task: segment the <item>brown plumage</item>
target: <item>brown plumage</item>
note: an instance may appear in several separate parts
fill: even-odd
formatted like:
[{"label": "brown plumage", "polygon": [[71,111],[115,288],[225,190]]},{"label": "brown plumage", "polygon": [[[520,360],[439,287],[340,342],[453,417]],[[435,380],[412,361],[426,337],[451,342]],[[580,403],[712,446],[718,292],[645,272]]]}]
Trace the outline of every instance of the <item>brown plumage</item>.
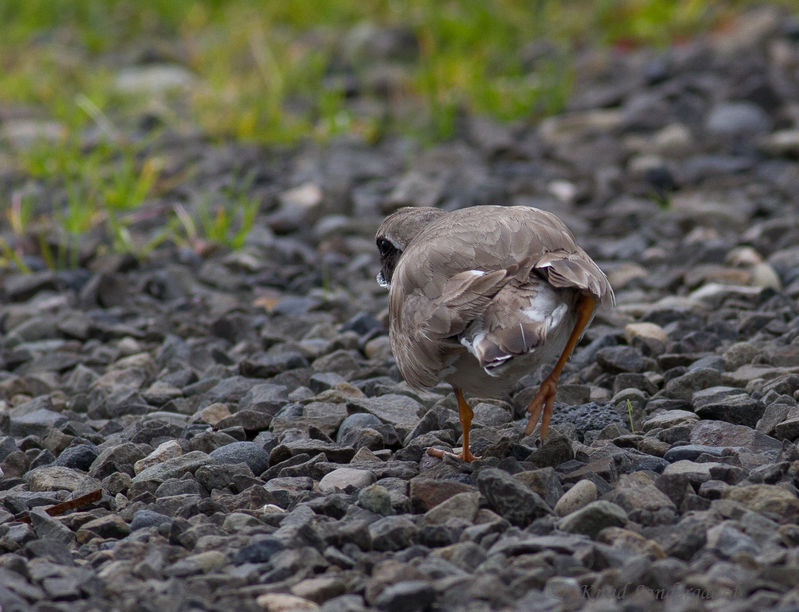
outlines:
[{"label": "brown plumage", "polygon": [[421,389],[445,380],[455,387],[464,434],[463,460],[473,459],[467,445],[472,413],[460,390],[483,396],[495,395],[507,390],[522,376],[560,354],[560,359],[530,406],[531,417],[526,432],[531,433],[543,408],[542,438],[546,433],[560,370],[594,313],[595,303],[612,304],[614,297],[606,276],[577,243],[565,224],[554,214],[529,207],[480,206],[448,212],[426,207],[403,208],[386,218],[377,231],[376,240],[382,261],[378,282],[389,287],[390,344],[401,374],[410,385]]}]

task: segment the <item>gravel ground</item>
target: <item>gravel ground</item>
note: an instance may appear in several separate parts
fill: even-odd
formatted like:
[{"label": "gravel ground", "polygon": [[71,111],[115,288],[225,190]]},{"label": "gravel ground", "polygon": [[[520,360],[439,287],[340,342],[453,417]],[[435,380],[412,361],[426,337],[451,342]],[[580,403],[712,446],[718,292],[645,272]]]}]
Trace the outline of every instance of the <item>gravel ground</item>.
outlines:
[{"label": "gravel ground", "polygon": [[[243,250],[194,252],[166,245],[142,260],[104,253],[88,240],[81,269],[0,274],[0,606],[4,610],[451,610],[711,610],[796,609],[799,604],[799,199],[799,23],[763,9],[717,35],[662,52],[585,52],[578,58],[578,87],[566,113],[531,127],[462,117],[456,141],[425,149],[403,138],[268,150],[167,134],[152,146],[168,154],[172,172],[191,175],[169,199],[144,206],[154,216],[190,193],[215,192],[234,174],[253,172],[251,195],[265,202]],[[387,345],[385,292],[376,285],[377,257],[372,235],[383,216],[401,204],[436,205],[449,209],[481,203],[527,204],[558,213],[609,275],[619,306],[599,314],[563,374],[550,438],[544,444],[523,435],[525,406],[536,389],[532,372],[505,400],[474,400],[473,450],[485,458],[470,465],[426,456],[428,445],[457,446],[460,433],[453,395],[445,384],[421,393],[401,382]],[[52,516],[43,509],[99,490],[101,499]],[[146,213],[134,230],[151,231]],[[21,178],[0,172],[5,187]]]}]

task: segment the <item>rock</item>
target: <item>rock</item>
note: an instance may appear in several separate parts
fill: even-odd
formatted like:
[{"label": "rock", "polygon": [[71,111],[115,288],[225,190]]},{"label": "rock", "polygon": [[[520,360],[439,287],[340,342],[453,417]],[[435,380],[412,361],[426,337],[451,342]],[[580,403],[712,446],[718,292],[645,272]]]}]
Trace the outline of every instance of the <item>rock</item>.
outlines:
[{"label": "rock", "polygon": [[661,412],[655,414],[643,422],[642,427],[645,432],[657,428],[668,428],[680,425],[687,424],[691,425],[698,421],[698,417],[695,413],[683,410],[670,410]]},{"label": "rock", "polygon": [[689,481],[696,484],[700,484],[712,478],[711,469],[724,469],[724,464],[712,462],[699,463],[687,460],[678,460],[665,468],[663,472],[663,476],[671,476],[682,475]]},{"label": "rock", "polygon": [[163,524],[167,524],[171,523],[172,519],[166,515],[150,510],[143,509],[136,511],[130,523],[130,530],[135,531],[139,529],[150,527],[157,527]]},{"label": "rock", "polygon": [[134,465],[134,472],[137,474],[150,467],[164,462],[168,459],[178,457],[183,454],[183,450],[179,443],[175,440],[169,440],[161,444],[151,453],[147,456],[137,461]]},{"label": "rock", "polygon": [[367,471],[353,468],[339,468],[327,474],[323,477],[319,483],[319,490],[325,493],[332,492],[338,490],[346,491],[352,489],[356,490],[361,489],[371,484],[375,479],[373,474]]},{"label": "rock", "polygon": [[480,496],[478,493],[466,492],[452,496],[426,512],[424,516],[424,521],[429,524],[442,524],[452,518],[462,519],[470,523],[474,521],[479,509]]},{"label": "rock", "polygon": [[563,489],[558,475],[554,468],[550,467],[515,473],[513,477],[539,495],[552,507],[557,503],[563,493]]},{"label": "rock", "polygon": [[570,424],[574,426],[579,440],[583,440],[586,432],[591,431],[598,431],[613,423],[624,425],[624,420],[610,403],[591,402],[573,406],[556,403],[550,425],[559,426]]},{"label": "rock", "polygon": [[62,489],[70,491],[83,491],[87,492],[101,487],[99,482],[77,470],[60,466],[39,467],[27,473],[25,478],[31,491],[52,491]]},{"label": "rock", "polygon": [[54,463],[58,466],[77,469],[88,472],[92,464],[98,455],[97,448],[91,444],[79,444],[64,449],[58,456]]},{"label": "rock", "polygon": [[799,499],[793,494],[777,485],[761,484],[731,487],[722,491],[722,499],[727,499],[735,501],[752,510],[772,517],[779,523],[794,523],[799,522]]},{"label": "rock", "polygon": [[664,329],[660,326],[656,324],[647,322],[630,323],[625,326],[624,331],[624,335],[627,342],[633,346],[640,344],[647,347],[651,352],[651,354],[655,355],[663,352],[668,341],[668,337]]},{"label": "rock", "polygon": [[144,469],[133,478],[133,483],[138,483],[150,481],[162,482],[170,478],[178,478],[186,473],[193,473],[197,468],[212,463],[214,460],[205,453],[198,451],[192,451],[183,455],[168,459],[163,462]]},{"label": "rock", "polygon": [[133,476],[135,462],[142,458],[145,454],[143,450],[138,445],[131,443],[122,443],[122,444],[109,446],[101,451],[98,456],[92,464],[89,474],[96,478],[104,478],[115,472],[122,472]]},{"label": "rock", "polygon": [[474,486],[453,480],[439,480],[422,477],[416,477],[411,480],[410,487],[410,498],[413,505],[421,511],[425,511],[429,510],[455,495],[462,493],[475,492],[476,488]]},{"label": "rock", "polygon": [[272,537],[262,537],[240,549],[235,555],[232,560],[234,564],[239,565],[246,563],[266,563],[270,561],[274,555],[285,549],[285,545],[280,541]]},{"label": "rock", "polygon": [[663,458],[670,462],[674,462],[684,460],[693,461],[703,454],[711,455],[720,457],[725,454],[725,448],[720,446],[713,446],[701,444],[686,444],[684,445],[674,446],[665,453]]},{"label": "rock", "polygon": [[701,421],[692,429],[690,439],[692,443],[716,446],[732,447],[740,450],[738,455],[744,467],[755,467],[767,461],[776,459],[782,447],[782,443],[749,427],[718,421]]},{"label": "rock", "polygon": [[390,493],[386,488],[378,484],[373,484],[362,489],[358,494],[358,503],[360,506],[378,514],[385,515],[392,514],[393,510]]},{"label": "rock", "polygon": [[231,416],[230,410],[227,404],[217,402],[209,405],[194,414],[194,420],[206,423],[212,426],[216,426],[223,420]]},{"label": "rock", "polygon": [[606,500],[614,503],[625,510],[629,519],[643,525],[671,524],[675,518],[676,508],[672,501],[655,486],[654,482],[647,473],[638,471],[631,474],[622,474],[616,487],[605,496]]},{"label": "rock", "polygon": [[63,415],[46,408],[41,408],[33,410],[29,412],[24,412],[25,404],[16,409],[10,419],[10,424],[9,433],[13,436],[23,437],[27,435],[34,435],[42,437],[46,436],[51,429],[61,427],[69,420]]},{"label": "rock", "polygon": [[421,404],[408,396],[395,394],[389,394],[378,397],[353,400],[348,403],[348,411],[365,411],[377,417],[382,421],[391,425],[395,428],[400,436],[404,438],[416,424],[424,408]]},{"label": "rock", "polygon": [[343,579],[335,576],[320,576],[322,577],[310,578],[301,581],[291,587],[292,593],[306,600],[313,601],[320,604],[325,602],[345,592],[347,588]]},{"label": "rock", "polygon": [[585,534],[594,539],[602,529],[609,527],[623,527],[627,522],[627,515],[623,509],[616,504],[602,500],[592,502],[580,509],[560,519],[559,528],[568,533]]},{"label": "rock", "polygon": [[262,474],[269,466],[269,453],[260,446],[253,442],[241,441],[231,443],[213,450],[209,455],[215,461],[222,464],[226,464],[245,463],[255,475]]},{"label": "rock", "polygon": [[31,524],[38,537],[47,541],[53,541],[70,547],[75,541],[75,534],[68,528],[52,517],[42,508],[32,508],[29,513],[31,520]]},{"label": "rock", "polygon": [[425,581],[402,581],[387,587],[375,600],[375,604],[378,609],[390,612],[421,612],[430,609],[435,599],[435,592],[431,584]]},{"label": "rock", "polygon": [[478,476],[477,483],[481,493],[487,499],[490,506],[514,525],[525,526],[534,520],[551,513],[551,509],[541,497],[527,488],[517,480],[507,473],[498,469],[488,468],[481,471]]},{"label": "rock", "polygon": [[771,120],[763,110],[755,104],[743,102],[724,102],[715,107],[708,116],[705,123],[706,129],[712,134],[725,137],[748,137],[766,132],[771,129]]},{"label": "rock", "polygon": [[87,522],[82,525],[78,534],[79,540],[81,536],[81,532],[87,532],[103,538],[107,538],[116,539],[123,538],[129,534],[131,530],[129,526],[117,515],[111,514]]},{"label": "rock", "polygon": [[692,402],[695,407],[696,414],[703,419],[715,419],[754,427],[764,412],[764,405],[758,400],[751,398],[747,393],[741,393],[738,389],[726,387],[711,387],[695,392],[692,397]]},{"label": "rock", "polygon": [[598,534],[597,539],[599,542],[606,543],[616,548],[637,554],[641,554],[653,559],[664,559],[666,555],[662,548],[657,542],[650,540],[631,530],[618,527],[607,527]]},{"label": "rock", "polygon": [[574,484],[567,492],[562,495],[555,505],[554,511],[557,516],[563,517],[582,508],[597,499],[598,495],[597,487],[592,481],[583,479]]},{"label": "rock", "polygon": [[760,553],[759,548],[751,538],[737,528],[733,521],[724,521],[710,528],[707,532],[707,547],[715,550],[722,554],[728,558],[738,553],[746,553],[754,556]]},{"label": "rock", "polygon": [[369,525],[369,533],[372,543],[373,549],[380,551],[396,551],[409,547],[415,539],[418,532],[418,528],[411,520],[404,516],[387,516]]},{"label": "rock", "polygon": [[615,346],[599,350],[596,355],[597,362],[601,367],[609,372],[615,373],[624,372],[643,372],[653,369],[654,364],[649,360],[641,355],[635,348],[628,346]]},{"label": "rock", "polygon": [[256,597],[256,602],[261,608],[267,612],[286,612],[304,610],[319,610],[319,605],[311,601],[295,595],[280,593],[266,593]]}]

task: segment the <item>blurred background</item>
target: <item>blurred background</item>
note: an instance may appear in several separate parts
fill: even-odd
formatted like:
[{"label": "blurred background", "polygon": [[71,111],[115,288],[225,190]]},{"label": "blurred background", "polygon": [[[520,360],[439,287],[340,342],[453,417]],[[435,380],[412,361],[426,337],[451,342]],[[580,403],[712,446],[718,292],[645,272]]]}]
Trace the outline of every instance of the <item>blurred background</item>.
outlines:
[{"label": "blurred background", "polygon": [[[499,0],[483,1],[393,0],[282,1],[214,0],[6,0],[0,3],[0,210],[0,266],[20,268],[77,266],[85,258],[76,243],[88,237],[115,250],[142,255],[167,239],[196,246],[211,242],[234,248],[241,246],[265,197],[250,190],[254,176],[243,170],[209,199],[176,197],[174,192],[186,179],[191,160],[176,162],[168,146],[183,147],[187,140],[275,147],[322,145],[333,140],[353,139],[368,146],[389,137],[409,139],[423,147],[460,137],[467,119],[483,117],[500,125],[533,126],[547,116],[573,110],[615,106],[642,82],[658,82],[666,65],[651,50],[667,50],[726,33],[740,15],[761,4],[749,1],[655,0]],[[797,13],[795,0],[767,3],[783,12],[751,17],[737,36],[757,36],[757,27],[769,29],[780,15]],[[644,49],[635,82],[614,74],[614,57],[623,57],[629,67]],[[170,195],[168,206],[145,206],[163,195]],[[595,88],[580,98],[581,84],[591,80]],[[604,77],[613,82],[606,91],[596,86]]]},{"label": "blurred background", "polygon": [[581,48],[599,46],[633,53],[638,46],[673,46],[701,34],[723,30],[741,11],[758,3],[742,0],[508,0],[474,1],[398,0],[311,2],[224,0],[6,0],[0,4],[0,102],[3,116],[35,111],[54,120],[67,131],[93,123],[120,129],[135,122],[189,124],[215,137],[252,139],[280,144],[306,138],[324,139],[344,132],[375,140],[391,129],[433,140],[450,137],[456,128],[458,112],[479,112],[504,120],[532,120],[564,109],[575,84],[575,55]]}]

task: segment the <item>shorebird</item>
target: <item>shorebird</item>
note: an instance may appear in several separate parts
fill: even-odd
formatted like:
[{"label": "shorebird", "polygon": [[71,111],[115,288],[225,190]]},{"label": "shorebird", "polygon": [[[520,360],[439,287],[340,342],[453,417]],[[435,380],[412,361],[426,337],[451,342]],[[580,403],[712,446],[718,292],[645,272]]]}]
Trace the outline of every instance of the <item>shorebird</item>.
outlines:
[{"label": "shorebird", "polygon": [[470,452],[469,439],[473,412],[464,396],[465,392],[481,397],[494,397],[508,391],[522,376],[559,357],[527,408],[530,416],[524,434],[531,434],[541,418],[540,437],[546,439],[560,374],[571,353],[594,316],[597,305],[614,303],[614,293],[604,273],[580,246],[564,223],[555,214],[525,206],[478,206],[447,212],[431,207],[403,207],[385,219],[375,233],[382,265],[376,281],[389,290],[389,342],[401,375],[413,388],[428,388],[443,380],[453,385],[464,439],[459,454],[429,448],[432,456],[450,455],[467,462],[479,459]]}]

